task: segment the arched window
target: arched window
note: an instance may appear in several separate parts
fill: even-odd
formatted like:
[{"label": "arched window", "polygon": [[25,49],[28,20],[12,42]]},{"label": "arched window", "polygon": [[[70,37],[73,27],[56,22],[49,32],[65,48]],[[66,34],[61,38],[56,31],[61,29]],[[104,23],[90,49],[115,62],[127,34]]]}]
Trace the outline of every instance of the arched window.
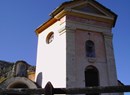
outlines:
[{"label": "arched window", "polygon": [[[93,66],[88,66],[85,70],[85,85],[86,87],[99,86],[99,74],[97,68]],[[85,94],[88,95],[100,95],[98,94]]]},{"label": "arched window", "polygon": [[95,57],[95,46],[93,41],[89,40],[88,41],[87,40],[85,44],[86,52],[86,56],[89,57]]}]

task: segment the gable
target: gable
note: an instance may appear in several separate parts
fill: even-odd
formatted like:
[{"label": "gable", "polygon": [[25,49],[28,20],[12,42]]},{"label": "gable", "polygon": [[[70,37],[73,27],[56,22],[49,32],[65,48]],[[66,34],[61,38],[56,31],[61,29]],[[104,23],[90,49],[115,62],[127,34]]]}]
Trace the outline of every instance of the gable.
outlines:
[{"label": "gable", "polygon": [[68,1],[63,3],[50,14],[51,17],[54,18],[59,19],[63,17],[63,16],[68,14],[69,15],[73,14],[77,15],[76,14],[86,18],[86,17],[90,17],[90,19],[91,19],[95,18],[93,19],[98,20],[100,21],[101,19],[110,22],[113,27],[115,26],[116,18],[117,20],[117,15],[109,9],[105,7],[101,4],[99,3],[95,0],[74,0],[72,1]]},{"label": "gable", "polygon": [[86,14],[94,16],[95,14],[95,16],[99,16],[107,18],[109,18],[113,19],[115,16],[115,14],[111,11],[99,3],[94,0],[83,0],[79,1],[75,2],[77,1],[73,1],[73,3],[71,3],[65,6],[64,9],[64,10],[68,9],[66,10],[71,10],[71,12],[74,11],[72,12],[77,12],[78,14],[83,13],[81,14]]},{"label": "gable", "polygon": [[86,13],[95,14],[105,16],[105,14],[90,4],[88,3],[84,4],[73,8],[71,9],[79,11]]}]

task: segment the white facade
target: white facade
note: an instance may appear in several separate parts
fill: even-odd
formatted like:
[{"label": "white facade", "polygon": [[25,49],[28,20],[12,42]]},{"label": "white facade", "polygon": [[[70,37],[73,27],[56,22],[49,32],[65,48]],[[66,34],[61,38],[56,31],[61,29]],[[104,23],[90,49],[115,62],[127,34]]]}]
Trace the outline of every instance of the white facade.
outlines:
[{"label": "white facade", "polygon": [[[45,86],[48,81],[49,81],[56,87],[65,87],[66,83],[66,75],[65,77],[66,73],[66,34],[65,32],[62,34],[59,33],[63,26],[64,28],[65,24],[60,25],[60,21],[59,21],[57,22],[48,28],[38,35],[38,44],[37,59],[37,63],[36,67],[37,67],[36,71],[36,75],[43,73],[42,74],[41,76],[40,74],[40,79],[42,76],[42,80],[41,78],[39,82],[38,80],[38,84],[42,86],[43,87]],[[50,32],[54,32],[54,40],[50,43],[49,44],[46,42],[47,36]]]}]

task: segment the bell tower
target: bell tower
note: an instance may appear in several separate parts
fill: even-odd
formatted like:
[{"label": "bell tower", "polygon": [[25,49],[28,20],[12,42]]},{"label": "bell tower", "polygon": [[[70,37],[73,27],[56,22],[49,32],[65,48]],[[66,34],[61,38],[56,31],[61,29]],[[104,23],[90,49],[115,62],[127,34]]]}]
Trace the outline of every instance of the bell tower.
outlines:
[{"label": "bell tower", "polygon": [[74,1],[69,1],[62,4],[56,9],[51,13],[51,17],[47,22],[43,23],[40,27],[36,29],[36,32],[38,36],[37,62],[36,67],[36,79],[37,83],[43,87],[44,87],[49,80],[52,83],[54,87],[77,87],[100,86],[109,86],[118,85],[116,70],[114,56],[112,41],[113,36],[112,35],[112,29],[115,25],[117,15],[110,10],[94,0],[72,0]]}]

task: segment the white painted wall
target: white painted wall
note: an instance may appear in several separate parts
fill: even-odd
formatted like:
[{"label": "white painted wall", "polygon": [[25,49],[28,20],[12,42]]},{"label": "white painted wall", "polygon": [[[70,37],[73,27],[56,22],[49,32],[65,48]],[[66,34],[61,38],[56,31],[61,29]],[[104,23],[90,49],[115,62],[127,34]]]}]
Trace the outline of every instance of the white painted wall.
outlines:
[{"label": "white painted wall", "polygon": [[[44,87],[49,80],[53,85],[55,87],[66,87],[66,33],[60,34],[59,32],[62,28],[63,27],[66,25],[64,24],[59,21],[58,21],[51,26],[38,35],[38,44],[37,55],[36,72],[36,78],[37,78],[38,74],[41,73],[40,78],[39,78],[35,80],[39,80],[38,81],[37,83],[40,84],[38,85],[43,84],[40,86]],[[54,32],[54,40],[49,44],[46,43],[46,39],[47,35],[51,32]]]}]

